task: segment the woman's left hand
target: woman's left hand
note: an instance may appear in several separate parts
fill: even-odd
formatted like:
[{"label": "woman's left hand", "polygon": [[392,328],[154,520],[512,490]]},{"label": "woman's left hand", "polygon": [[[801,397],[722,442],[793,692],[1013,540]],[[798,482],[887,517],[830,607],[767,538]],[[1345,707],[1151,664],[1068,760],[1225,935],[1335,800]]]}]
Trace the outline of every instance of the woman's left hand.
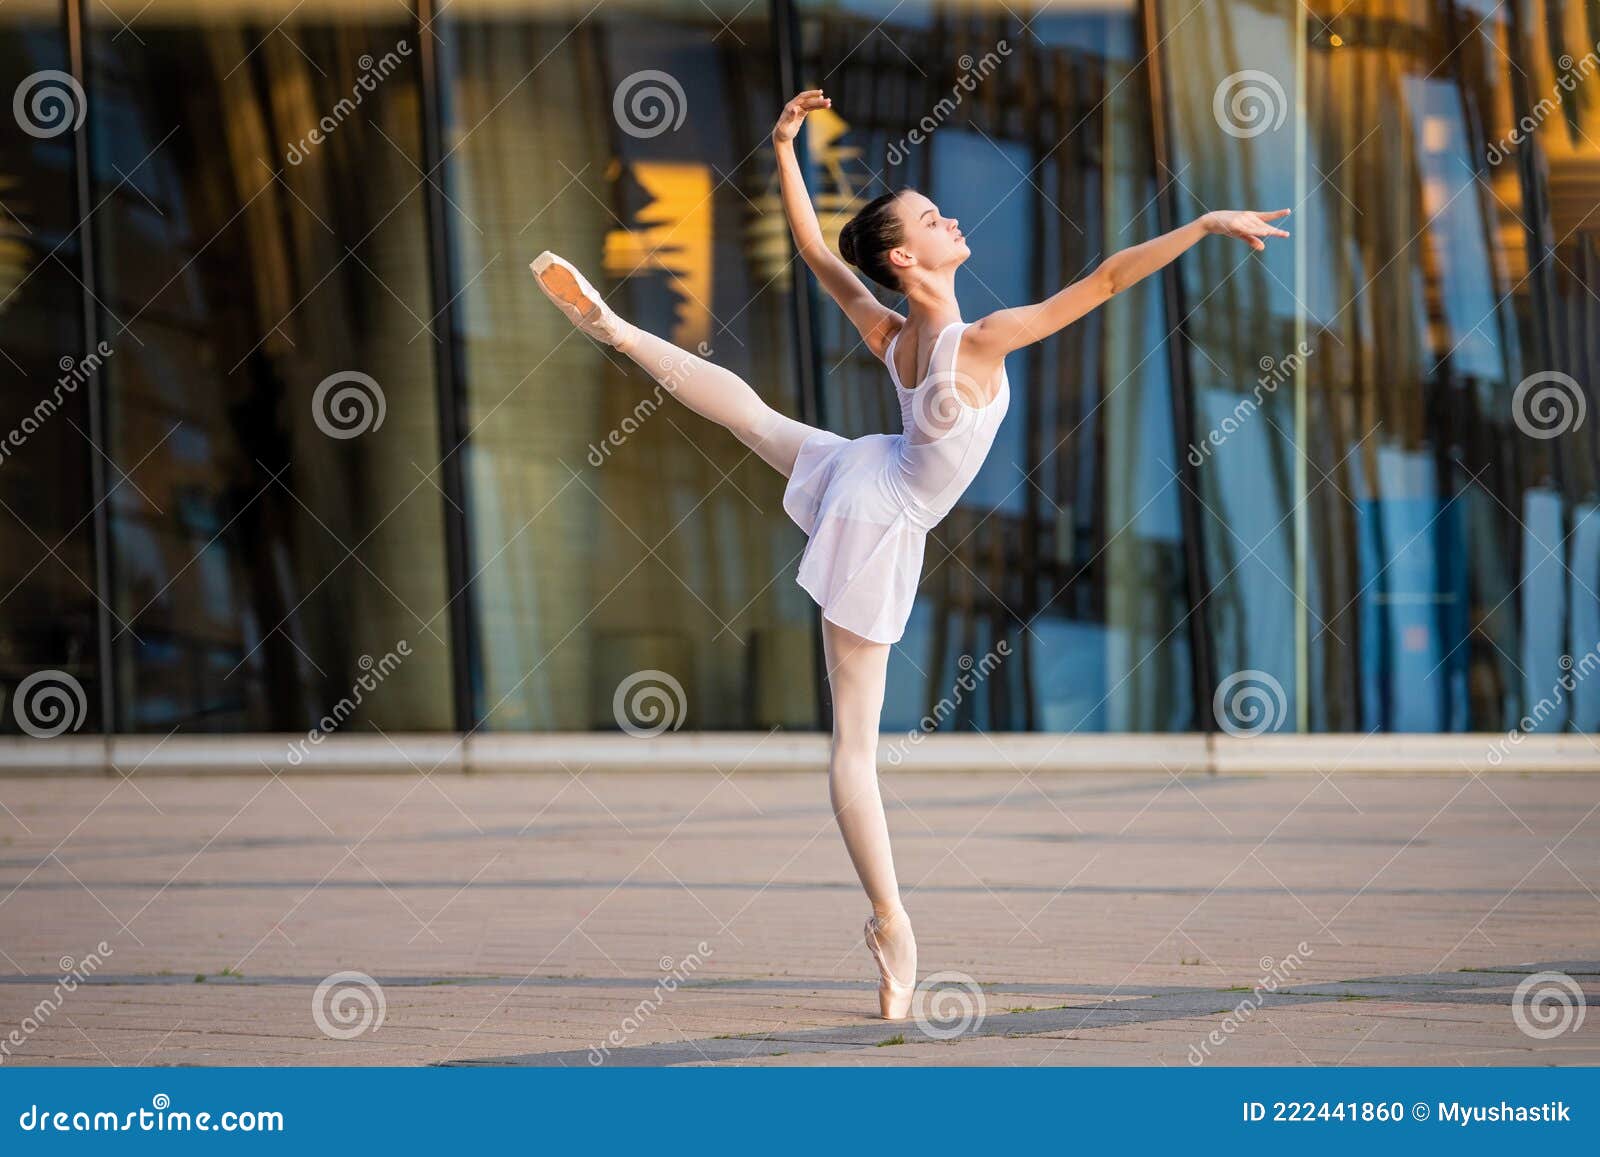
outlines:
[{"label": "woman's left hand", "polygon": [[772,138],[775,145],[789,144],[794,141],[808,113],[823,108],[831,107],[831,99],[824,97],[822,89],[802,91],[786,104],[773,130]]},{"label": "woman's left hand", "polygon": [[1265,249],[1264,237],[1289,237],[1289,233],[1269,223],[1289,215],[1289,208],[1262,213],[1251,211],[1219,210],[1205,214],[1200,220],[1208,232],[1240,239],[1245,241],[1258,251]]}]

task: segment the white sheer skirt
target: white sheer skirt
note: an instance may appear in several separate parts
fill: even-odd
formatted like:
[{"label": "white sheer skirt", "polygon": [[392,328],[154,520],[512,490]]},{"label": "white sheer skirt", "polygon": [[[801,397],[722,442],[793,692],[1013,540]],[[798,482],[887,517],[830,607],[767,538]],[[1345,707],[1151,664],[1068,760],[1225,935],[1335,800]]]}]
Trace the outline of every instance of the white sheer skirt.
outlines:
[{"label": "white sheer skirt", "polygon": [[796,581],[819,604],[826,619],[872,642],[893,643],[902,637],[914,602],[922,568],[927,533],[938,518],[909,497],[902,479],[904,435],[874,434],[851,440],[823,430],[806,440],[799,453],[785,491],[783,508],[809,538]]}]

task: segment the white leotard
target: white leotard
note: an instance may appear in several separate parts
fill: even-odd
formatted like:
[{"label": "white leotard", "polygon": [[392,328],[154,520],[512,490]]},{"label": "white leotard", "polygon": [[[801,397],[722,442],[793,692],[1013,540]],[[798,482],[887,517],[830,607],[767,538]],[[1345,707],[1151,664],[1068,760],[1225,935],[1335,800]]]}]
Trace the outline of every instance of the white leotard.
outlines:
[{"label": "white leotard", "polygon": [[816,600],[828,620],[874,642],[893,643],[903,635],[920,579],[926,534],[948,514],[981,468],[1009,405],[1009,382],[1002,364],[997,391],[986,405],[971,406],[961,395],[957,382],[971,383],[955,370],[962,332],[969,323],[954,322],[937,334],[924,380],[911,390],[901,386],[893,362],[899,335],[889,343],[884,356],[901,406],[902,432],[847,439],[823,430],[803,443],[784,494],[784,509],[809,537],[796,581]]}]

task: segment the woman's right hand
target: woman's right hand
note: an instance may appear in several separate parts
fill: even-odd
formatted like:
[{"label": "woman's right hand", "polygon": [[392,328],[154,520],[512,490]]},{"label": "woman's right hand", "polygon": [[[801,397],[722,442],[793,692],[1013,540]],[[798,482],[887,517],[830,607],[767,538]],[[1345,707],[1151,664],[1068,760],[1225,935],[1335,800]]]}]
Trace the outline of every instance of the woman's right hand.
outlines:
[{"label": "woman's right hand", "polygon": [[1288,232],[1270,223],[1289,215],[1291,211],[1287,208],[1268,212],[1221,210],[1211,211],[1200,218],[1201,227],[1207,232],[1243,240],[1255,250],[1260,252],[1266,248],[1263,238],[1276,237],[1286,238],[1290,236]]},{"label": "woman's right hand", "polygon": [[772,136],[775,145],[789,144],[794,141],[807,114],[817,109],[831,107],[831,100],[823,96],[821,89],[803,91],[786,104],[774,128]]}]

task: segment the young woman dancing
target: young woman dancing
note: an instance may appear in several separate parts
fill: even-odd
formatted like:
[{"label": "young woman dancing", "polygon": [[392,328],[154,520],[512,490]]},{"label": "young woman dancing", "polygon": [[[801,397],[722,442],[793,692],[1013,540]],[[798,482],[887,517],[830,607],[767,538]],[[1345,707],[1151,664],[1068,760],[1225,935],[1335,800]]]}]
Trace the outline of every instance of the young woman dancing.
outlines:
[{"label": "young woman dancing", "polygon": [[[820,90],[807,90],[787,103],[773,131],[784,206],[799,254],[887,369],[901,408],[903,432],[846,439],[774,411],[739,377],[624,321],[570,263],[547,251],[531,264],[537,283],[578,328],[629,357],[692,410],[722,425],[787,479],[783,508],[808,536],[797,580],[819,605],[834,719],[829,775],[830,800],[851,860],[873,908],[863,933],[879,973],[879,1007],[884,1019],[904,1019],[910,1010],[917,972],[917,951],[910,921],[902,904],[876,772],[876,751],[890,645],[902,637],[918,584],[926,536],[954,507],[984,461],[1010,401],[1004,357],[1067,326],[1129,286],[1164,267],[1209,233],[1238,238],[1261,251],[1265,238],[1289,236],[1271,223],[1290,212],[1215,211],[1160,237],[1115,253],[1085,277],[1037,304],[1001,310],[972,323],[962,322],[954,273],[971,253],[958,224],[921,193],[906,187],[872,200],[841,231],[842,261],[827,248],[795,157],[794,141],[808,113],[831,105]],[[904,316],[880,303],[844,261],[908,302]]]}]

